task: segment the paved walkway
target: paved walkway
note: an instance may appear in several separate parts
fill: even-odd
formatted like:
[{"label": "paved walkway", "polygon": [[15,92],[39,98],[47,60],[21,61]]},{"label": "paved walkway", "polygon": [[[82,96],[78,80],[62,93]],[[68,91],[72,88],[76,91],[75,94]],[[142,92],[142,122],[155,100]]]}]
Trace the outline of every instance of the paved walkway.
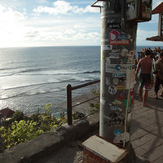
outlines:
[{"label": "paved walkway", "polygon": [[141,102],[138,99],[138,90],[135,94],[135,103],[133,112],[132,117],[131,138],[131,142],[136,154],[145,158],[151,162],[152,163],[163,163],[163,98],[157,99],[154,98],[154,92],[152,89],[149,93],[147,103],[150,105],[147,107],[143,107]]},{"label": "paved walkway", "polygon": [[[135,97],[134,108],[132,116],[131,139],[131,142],[135,152],[138,157],[136,163],[144,163],[148,162],[155,163],[163,163],[163,98],[157,99],[159,100],[154,99],[154,91],[152,90],[153,91],[149,91],[149,96],[147,102],[150,105],[147,107],[143,107],[141,102],[138,99],[138,94],[136,90],[135,95]],[[52,155],[47,158],[43,158],[38,162],[43,163],[52,163],[54,162],[65,163],[65,161],[68,163],[82,163],[83,155],[83,148],[80,146],[78,141],[65,145],[65,147],[52,154]],[[91,135],[98,134],[98,131],[96,131]],[[79,141],[84,141],[86,138],[81,140]]]}]

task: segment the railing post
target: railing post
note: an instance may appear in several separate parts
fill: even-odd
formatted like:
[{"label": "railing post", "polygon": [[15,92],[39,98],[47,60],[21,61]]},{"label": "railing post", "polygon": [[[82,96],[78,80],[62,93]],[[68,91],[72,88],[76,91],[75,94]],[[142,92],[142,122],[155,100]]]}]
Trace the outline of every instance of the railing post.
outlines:
[{"label": "railing post", "polygon": [[67,113],[68,125],[72,125],[72,93],[71,86],[69,83],[67,86]]}]

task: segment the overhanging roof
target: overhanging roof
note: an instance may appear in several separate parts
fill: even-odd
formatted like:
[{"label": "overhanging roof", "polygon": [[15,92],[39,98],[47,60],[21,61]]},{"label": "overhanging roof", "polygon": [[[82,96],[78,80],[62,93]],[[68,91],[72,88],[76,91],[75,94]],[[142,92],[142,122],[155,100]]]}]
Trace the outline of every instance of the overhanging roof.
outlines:
[{"label": "overhanging roof", "polygon": [[154,37],[146,38],[146,40],[151,41],[162,41],[163,43],[163,36],[152,36]]},{"label": "overhanging roof", "polygon": [[161,3],[159,3],[161,4],[157,6],[152,12],[152,14],[162,13],[163,11],[163,2]]},{"label": "overhanging roof", "polygon": [[[161,3],[153,10],[152,9],[152,14],[154,14],[163,13],[163,2]],[[151,41],[159,41],[163,42],[163,36],[152,36],[154,37],[146,38],[146,40]]]}]

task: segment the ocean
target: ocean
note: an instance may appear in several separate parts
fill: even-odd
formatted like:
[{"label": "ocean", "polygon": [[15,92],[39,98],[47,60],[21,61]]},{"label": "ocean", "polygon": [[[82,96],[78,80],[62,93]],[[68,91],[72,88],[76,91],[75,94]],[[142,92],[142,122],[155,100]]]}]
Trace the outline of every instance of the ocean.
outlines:
[{"label": "ocean", "polygon": [[[20,110],[26,113],[34,113],[39,110],[44,110],[44,106],[48,103],[51,103],[54,109],[61,103],[66,101],[66,88],[69,83],[74,86],[100,79],[100,46],[77,46],[67,47],[39,47],[17,48],[0,48],[0,58],[1,62],[0,67],[0,110],[7,107],[13,110]],[[73,92],[73,96],[79,96],[90,91],[89,87],[88,88],[80,89]],[[143,46],[138,46],[136,50],[137,52],[144,48],[149,48]],[[155,47],[149,47],[152,49]]]}]

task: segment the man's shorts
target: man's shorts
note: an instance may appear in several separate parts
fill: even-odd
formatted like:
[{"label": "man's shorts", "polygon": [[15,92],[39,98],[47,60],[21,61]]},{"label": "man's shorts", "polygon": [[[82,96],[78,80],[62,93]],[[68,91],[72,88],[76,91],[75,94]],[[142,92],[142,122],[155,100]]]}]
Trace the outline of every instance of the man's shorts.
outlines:
[{"label": "man's shorts", "polygon": [[151,78],[151,74],[140,74],[139,80],[139,84],[142,89],[144,86],[145,90],[150,90],[152,86]]}]

